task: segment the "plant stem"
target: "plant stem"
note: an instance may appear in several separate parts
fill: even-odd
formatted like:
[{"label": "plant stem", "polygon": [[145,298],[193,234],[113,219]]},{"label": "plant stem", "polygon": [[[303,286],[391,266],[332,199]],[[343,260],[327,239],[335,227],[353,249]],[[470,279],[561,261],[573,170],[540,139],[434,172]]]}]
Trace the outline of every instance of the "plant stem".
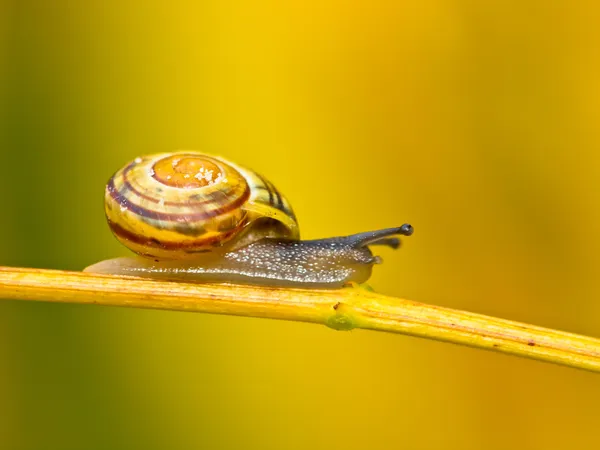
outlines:
[{"label": "plant stem", "polygon": [[501,319],[380,295],[361,288],[349,288],[338,290],[311,290],[232,285],[204,284],[158,281],[139,278],[50,270],[0,267],[0,298],[78,304],[89,304],[210,313],[320,323],[337,330],[347,330],[358,328],[411,335],[531,358],[577,368],[600,372],[600,340],[593,338]]}]

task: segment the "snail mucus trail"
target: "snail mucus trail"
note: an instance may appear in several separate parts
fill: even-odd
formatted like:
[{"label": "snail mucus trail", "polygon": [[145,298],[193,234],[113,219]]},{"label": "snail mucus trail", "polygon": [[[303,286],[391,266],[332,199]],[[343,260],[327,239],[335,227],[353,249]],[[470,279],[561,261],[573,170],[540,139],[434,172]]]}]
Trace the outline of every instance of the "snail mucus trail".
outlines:
[{"label": "snail mucus trail", "polygon": [[222,158],[191,151],[147,155],[137,158],[115,173],[108,182],[105,193],[105,211],[110,228],[117,239],[138,255],[103,261],[86,268],[88,272],[145,277],[157,279],[312,288],[338,288],[351,283],[364,283],[371,275],[373,265],[381,263],[380,257],[373,255],[370,246],[382,245],[397,249],[400,245],[399,235],[409,236],[414,232],[411,225],[316,240],[300,240],[298,223],[288,200],[265,177]]}]

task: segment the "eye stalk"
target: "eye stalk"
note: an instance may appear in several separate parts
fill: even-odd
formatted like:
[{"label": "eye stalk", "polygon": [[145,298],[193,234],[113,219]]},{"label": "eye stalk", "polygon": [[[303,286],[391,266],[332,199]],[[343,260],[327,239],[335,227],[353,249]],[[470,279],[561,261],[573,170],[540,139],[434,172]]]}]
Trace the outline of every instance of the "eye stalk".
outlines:
[{"label": "eye stalk", "polygon": [[400,245],[400,239],[392,236],[398,235],[411,236],[415,229],[409,224],[404,224],[399,227],[360,233],[348,236],[343,239],[347,239],[349,244],[357,248],[373,245],[381,245],[390,247],[396,250]]}]

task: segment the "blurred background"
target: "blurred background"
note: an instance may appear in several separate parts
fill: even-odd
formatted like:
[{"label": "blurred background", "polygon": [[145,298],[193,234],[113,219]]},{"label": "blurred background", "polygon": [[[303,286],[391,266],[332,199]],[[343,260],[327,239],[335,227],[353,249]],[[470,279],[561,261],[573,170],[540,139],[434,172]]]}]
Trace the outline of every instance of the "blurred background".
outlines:
[{"label": "blurred background", "polygon": [[[127,254],[106,227],[102,203],[104,184],[112,173],[139,154],[192,148],[219,154],[264,173],[293,203],[306,239],[412,223],[417,230],[400,251],[379,250],[386,263],[376,268],[371,285],[381,293],[600,337],[600,128],[600,5],[594,2],[427,0],[418,2],[377,0],[363,4],[329,0],[296,2],[70,1],[0,0],[0,191],[2,200],[0,264],[78,270],[101,259]],[[235,317],[112,308],[1,301],[0,306],[0,449],[315,449],[599,449],[600,378],[592,373],[410,337],[361,331],[335,332],[322,326]]]}]

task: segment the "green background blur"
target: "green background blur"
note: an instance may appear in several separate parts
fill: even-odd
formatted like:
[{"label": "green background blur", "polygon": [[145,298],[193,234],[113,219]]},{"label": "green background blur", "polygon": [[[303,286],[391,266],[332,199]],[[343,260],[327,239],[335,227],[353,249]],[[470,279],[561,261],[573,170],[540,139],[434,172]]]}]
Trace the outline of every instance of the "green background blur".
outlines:
[{"label": "green background blur", "polygon": [[[401,1],[197,2],[0,0],[0,122],[1,264],[78,270],[98,260],[128,254],[112,237],[104,221],[102,199],[105,180],[124,163],[141,154],[180,149],[198,149],[218,153],[266,174],[292,201],[306,239],[412,223],[416,231],[399,252],[381,249],[385,264],[376,268],[371,284],[379,292],[600,337],[600,30],[600,3],[589,1]],[[343,333],[314,325],[222,316],[20,302],[0,302],[0,449],[53,449],[595,449],[600,448],[600,378],[590,373],[416,338],[359,331]]]}]

